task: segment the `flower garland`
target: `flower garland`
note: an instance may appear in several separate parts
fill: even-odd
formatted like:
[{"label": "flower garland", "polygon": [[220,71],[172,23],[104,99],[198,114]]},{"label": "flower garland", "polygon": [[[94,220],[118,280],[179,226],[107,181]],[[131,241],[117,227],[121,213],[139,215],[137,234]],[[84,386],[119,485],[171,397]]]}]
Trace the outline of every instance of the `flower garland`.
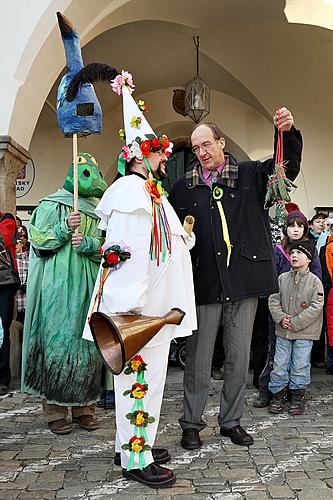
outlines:
[{"label": "flower garland", "polygon": [[[157,137],[152,134],[146,134],[144,139],[138,136],[133,140],[131,144],[122,146],[122,151],[120,155],[123,159],[129,162],[135,157],[142,160],[144,157],[148,157],[152,152],[156,152],[161,150],[161,149],[165,151],[166,156],[169,157],[172,151],[173,147],[173,143],[170,142],[166,134],[162,134]],[[139,117],[133,117],[131,123],[134,128],[140,127],[137,124]],[[125,138],[125,133],[123,129],[119,129],[119,135]]]},{"label": "flower garland", "polygon": [[122,449],[130,451],[130,458],[128,463],[127,470],[132,470],[134,463],[135,455],[139,454],[139,465],[140,469],[146,468],[146,464],[144,456],[144,452],[152,450],[148,443],[148,438],[146,430],[147,426],[155,421],[154,417],[144,410],[143,400],[148,390],[148,385],[145,379],[144,375],[147,365],[140,355],[135,355],[129,362],[124,372],[125,375],[137,374],[136,378],[136,382],[132,385],[131,389],[124,391],[123,396],[129,396],[135,400],[130,413],[127,414],[126,417],[134,427],[134,435],[130,438],[128,442],[122,445]]},{"label": "flower garland", "polygon": [[131,254],[128,248],[122,240],[119,244],[109,243],[104,243],[100,249],[100,253],[103,261],[100,272],[100,281],[98,290],[95,297],[93,306],[88,318],[88,323],[95,308],[97,302],[97,311],[98,311],[103,297],[103,293],[104,285],[107,279],[113,271],[118,270],[125,262],[127,260],[131,258]]}]

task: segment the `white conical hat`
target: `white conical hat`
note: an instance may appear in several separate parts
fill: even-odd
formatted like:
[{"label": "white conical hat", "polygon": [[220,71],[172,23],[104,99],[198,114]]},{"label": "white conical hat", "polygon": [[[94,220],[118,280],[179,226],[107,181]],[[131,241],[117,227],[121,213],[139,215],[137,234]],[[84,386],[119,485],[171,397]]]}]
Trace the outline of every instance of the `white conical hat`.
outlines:
[{"label": "white conical hat", "polygon": [[123,146],[122,151],[118,158],[118,170],[123,176],[125,173],[125,164],[135,157],[141,159],[149,154],[162,148],[169,154],[172,152],[173,145],[164,133],[158,137],[144,116],[141,110],[131,95],[134,89],[132,75],[125,70],[112,81],[111,85],[114,92],[123,96],[123,106],[124,126],[126,141],[126,146]]},{"label": "white conical hat", "polygon": [[[126,144],[128,145],[132,143],[139,136],[142,140],[146,140],[146,135],[153,135],[156,137],[155,133],[134,100],[127,86],[122,86],[123,108],[124,126],[126,138]],[[137,120],[138,123],[137,126],[133,126],[132,120]]]}]

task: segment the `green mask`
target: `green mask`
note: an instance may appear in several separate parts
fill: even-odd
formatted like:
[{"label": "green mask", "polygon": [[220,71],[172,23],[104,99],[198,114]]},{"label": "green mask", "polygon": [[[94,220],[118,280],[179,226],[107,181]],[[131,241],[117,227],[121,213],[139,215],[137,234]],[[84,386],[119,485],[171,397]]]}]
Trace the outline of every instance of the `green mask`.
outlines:
[{"label": "green mask", "polygon": [[[78,155],[78,190],[79,196],[86,197],[92,197],[101,198],[108,187],[104,179],[103,175],[100,171],[96,159],[88,153],[80,152]],[[73,163],[68,173],[63,188],[74,194]]]}]

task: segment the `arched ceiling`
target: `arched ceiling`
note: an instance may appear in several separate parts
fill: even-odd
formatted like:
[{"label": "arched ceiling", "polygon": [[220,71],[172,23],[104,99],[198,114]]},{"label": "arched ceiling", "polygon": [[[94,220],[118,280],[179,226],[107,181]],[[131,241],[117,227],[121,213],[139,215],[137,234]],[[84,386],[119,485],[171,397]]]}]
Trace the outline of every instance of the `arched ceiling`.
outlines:
[{"label": "arched ceiling", "polygon": [[[96,10],[96,3],[89,0],[72,0],[64,14],[70,18],[81,34],[85,63],[98,60],[130,70],[135,77],[138,95],[154,89],[183,86],[195,73],[195,51],[192,40],[192,35],[200,35],[201,45],[201,74],[213,89],[227,94],[249,105],[268,118],[277,105],[285,104],[293,107],[300,118],[306,102],[313,112],[318,108],[326,111],[332,107],[331,98],[333,32],[316,26],[289,24],[286,12],[295,20],[304,18],[292,6],[307,3],[302,0],[211,0],[167,0],[100,0]],[[47,96],[53,103],[57,80],[65,61],[58,28],[56,24],[33,60],[28,78],[20,88],[13,111],[10,132],[27,148],[40,112]],[[106,112],[116,104],[116,97],[104,86],[97,89]],[[317,5],[328,5],[332,17],[333,7],[323,0],[316,0]],[[320,94],[314,82],[318,74],[320,79]],[[57,2],[53,1],[47,12],[48,20],[51,7],[55,8]]]},{"label": "arched ceiling", "polygon": [[[186,82],[193,78],[196,72],[196,52],[192,38],[194,31],[178,24],[161,21],[136,21],[108,30],[87,44],[83,49],[83,55],[85,63],[96,61],[104,62],[119,69],[126,69],[133,73],[136,89],[136,95],[167,87],[184,88]],[[200,53],[200,73],[211,88],[229,95],[251,106],[268,117],[270,116],[258,100],[248,91],[246,87],[227,70],[217,62],[204,53]],[[107,112],[119,103],[119,97],[115,95],[107,85],[95,85],[99,98],[103,106],[103,111]],[[57,90],[63,71],[55,83],[48,97],[49,101],[55,104]],[[125,50],[125,42],[121,48],[122,40],[136,40],[134,51],[129,47]],[[150,45],[148,40],[154,40],[154,44]],[[166,47],[162,46],[168,40]]]}]

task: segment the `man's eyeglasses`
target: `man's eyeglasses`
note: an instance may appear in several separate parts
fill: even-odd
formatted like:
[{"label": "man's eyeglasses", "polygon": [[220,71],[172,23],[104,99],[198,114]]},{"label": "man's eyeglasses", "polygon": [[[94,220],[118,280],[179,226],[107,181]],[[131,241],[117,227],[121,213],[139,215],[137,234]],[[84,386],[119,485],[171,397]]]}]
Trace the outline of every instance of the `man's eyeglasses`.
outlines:
[{"label": "man's eyeglasses", "polygon": [[199,146],[196,146],[192,148],[192,152],[196,155],[198,155],[199,154],[201,149],[206,152],[207,152],[212,148],[213,144],[213,143],[208,141]]}]

